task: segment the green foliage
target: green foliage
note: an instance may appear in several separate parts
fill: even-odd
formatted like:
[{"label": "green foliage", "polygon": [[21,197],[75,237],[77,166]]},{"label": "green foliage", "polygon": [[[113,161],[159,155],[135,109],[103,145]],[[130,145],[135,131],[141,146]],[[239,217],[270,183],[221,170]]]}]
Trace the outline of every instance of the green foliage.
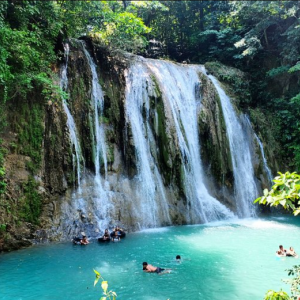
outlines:
[{"label": "green foliage", "polygon": [[62,38],[78,37],[82,35],[88,35],[95,36],[104,44],[126,50],[137,51],[144,48],[147,44],[145,36],[150,30],[136,15],[121,8],[119,1],[1,1],[0,6],[0,115],[2,119],[2,106],[9,100],[17,98],[25,99],[30,91],[37,87],[41,87],[47,100],[57,100],[62,92],[59,87],[53,84],[53,76],[51,68],[58,58],[55,47],[58,40]]},{"label": "green foliage", "polygon": [[101,278],[102,281],[101,286],[103,293],[104,297],[101,297],[100,300],[104,300],[108,299],[111,300],[115,300],[117,296],[117,294],[113,291],[108,291],[108,282],[104,280],[104,279],[98,271],[94,270],[95,275],[96,273],[96,278],[94,282],[94,286],[96,286],[96,285]]},{"label": "green foliage", "polygon": [[258,198],[253,202],[266,205],[275,206],[275,207],[279,205],[288,210],[292,210],[295,216],[300,213],[300,200],[299,202],[300,194],[300,175],[294,172],[293,173],[287,172],[284,174],[277,172],[281,175],[274,178],[273,181],[275,183],[270,191],[267,189],[264,190],[264,195]]},{"label": "green foliage", "polygon": [[1,143],[2,145],[2,141],[0,138],[0,195],[4,193],[5,193],[6,187],[5,176],[4,159],[4,153]]},{"label": "green foliage", "polygon": [[235,68],[229,67],[222,64],[218,62],[210,62],[205,64],[206,69],[212,74],[216,77],[222,82],[226,83],[231,87],[233,95],[234,94],[240,98],[240,106],[248,104],[251,100],[250,88],[249,83],[249,78],[247,78],[246,74]]},{"label": "green foliage", "polygon": [[0,234],[4,232],[6,232],[6,224],[0,224]]},{"label": "green foliage", "polygon": [[41,213],[42,205],[42,200],[40,195],[38,194],[37,189],[39,185],[36,182],[33,177],[30,177],[27,182],[23,185],[23,190],[24,196],[20,201],[20,212],[19,214],[20,218],[27,222],[30,222],[34,224],[39,224],[39,218]]},{"label": "green foliage", "polygon": [[21,114],[18,120],[16,120],[16,130],[18,134],[18,152],[24,155],[28,156],[32,158],[32,162],[27,163],[27,166],[29,166],[29,170],[33,173],[40,167],[41,159],[41,150],[44,130],[43,125],[43,115],[42,106],[38,104],[32,104],[32,107],[29,103],[22,105],[20,113]]},{"label": "green foliage", "polygon": [[276,133],[281,137],[278,141],[282,148],[280,157],[295,168],[300,170],[300,124],[299,120],[300,104],[298,93],[299,73],[300,16],[299,7],[295,1],[72,1],[60,0],[58,1],[0,1],[0,120],[0,131],[5,125],[5,111],[8,101],[23,100],[28,97],[28,93],[37,87],[41,89],[46,100],[57,101],[62,93],[59,87],[53,84],[53,67],[60,53],[57,46],[66,38],[78,37],[84,35],[94,37],[97,41],[110,47],[141,53],[154,42],[161,50],[160,55],[178,61],[189,60],[196,63],[203,63],[217,60],[227,65],[237,67],[249,73],[251,77],[251,95],[242,80],[236,80],[226,74],[220,79],[229,83],[240,93],[247,91],[241,107],[246,110],[260,108],[274,114]]},{"label": "green foliage", "polygon": [[54,50],[54,42],[61,28],[62,24],[58,21],[56,12],[54,9],[53,3],[44,1],[22,1],[18,2],[3,1],[0,7],[0,19],[2,19],[2,26],[0,26],[0,96],[4,102],[18,96],[25,97],[27,93],[37,84],[43,84],[43,80],[47,78],[47,74],[51,73],[50,65],[55,61],[56,57]]},{"label": "green foliage", "polygon": [[112,13],[108,15],[107,21],[103,23],[104,27],[100,31],[97,27],[89,34],[97,40],[109,46],[119,48],[124,50],[136,52],[141,49],[145,48],[147,44],[147,40],[143,35],[150,32],[150,28],[144,25],[142,19],[138,18],[133,14],[128,12],[121,13]]},{"label": "green foliage", "polygon": [[265,73],[269,77],[275,77],[279,75],[281,75],[287,72],[288,70],[289,72],[290,66],[288,65],[286,66],[282,66],[275,68],[272,69]]},{"label": "green foliage", "polygon": [[64,25],[67,36],[89,35],[99,42],[100,42],[111,47],[135,52],[144,48],[147,44],[147,40],[145,36],[151,30],[144,24],[143,20],[134,13],[136,5],[130,5],[130,10],[134,12],[126,11],[120,1],[78,1],[74,2],[66,1],[58,1],[57,5],[59,8],[62,22]]},{"label": "green foliage", "polygon": [[264,300],[291,300],[291,299],[287,293],[281,290],[278,292],[272,291],[274,290],[269,290],[266,294]]},{"label": "green foliage", "polygon": [[295,72],[300,71],[300,63],[298,63],[292,67],[287,71],[290,73],[291,73]]},{"label": "green foliage", "polygon": [[291,286],[291,291],[292,295],[291,299],[296,300],[298,300],[299,299],[300,291],[298,287],[300,286],[300,266],[295,265],[291,269],[285,270],[288,272],[288,276],[294,276],[292,279],[284,280],[283,281]]}]

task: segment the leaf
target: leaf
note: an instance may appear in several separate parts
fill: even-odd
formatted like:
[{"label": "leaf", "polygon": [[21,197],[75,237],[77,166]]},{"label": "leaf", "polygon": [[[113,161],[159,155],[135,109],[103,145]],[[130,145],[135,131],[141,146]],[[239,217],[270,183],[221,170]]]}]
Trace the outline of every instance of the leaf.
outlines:
[{"label": "leaf", "polygon": [[94,282],[94,288],[98,282],[100,278],[101,277],[96,277],[95,281]]},{"label": "leaf", "polygon": [[296,216],[300,213],[300,209],[298,209],[294,211],[294,215]]},{"label": "leaf", "polygon": [[257,198],[254,202],[254,203],[261,202],[259,201],[263,198],[261,197]]},{"label": "leaf", "polygon": [[108,282],[106,281],[102,281],[101,286],[105,294],[106,294],[108,286]]},{"label": "leaf", "polygon": [[285,199],[278,202],[280,203],[280,204],[285,207],[286,205],[286,200]]}]

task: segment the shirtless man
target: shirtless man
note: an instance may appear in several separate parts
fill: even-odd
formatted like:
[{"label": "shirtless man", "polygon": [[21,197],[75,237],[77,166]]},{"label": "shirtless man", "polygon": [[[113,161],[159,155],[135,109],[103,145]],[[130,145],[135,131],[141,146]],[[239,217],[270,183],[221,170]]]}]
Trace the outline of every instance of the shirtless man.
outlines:
[{"label": "shirtless man", "polygon": [[80,242],[81,245],[85,245],[89,244],[89,241],[88,241],[86,236],[83,236],[82,240]]},{"label": "shirtless man", "polygon": [[155,267],[150,264],[146,263],[148,262],[143,262],[143,271],[145,272],[154,273],[158,273],[158,274],[163,272],[165,269],[159,267]]},{"label": "shirtless man", "polygon": [[279,247],[279,250],[277,251],[276,252],[277,255],[280,256],[286,256],[286,251],[281,244]]}]

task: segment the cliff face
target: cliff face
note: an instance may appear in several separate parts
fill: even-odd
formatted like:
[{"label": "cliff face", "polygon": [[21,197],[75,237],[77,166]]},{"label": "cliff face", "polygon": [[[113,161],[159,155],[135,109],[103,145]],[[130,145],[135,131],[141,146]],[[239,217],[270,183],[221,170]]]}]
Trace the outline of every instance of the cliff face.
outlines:
[{"label": "cliff face", "polygon": [[[98,117],[105,135],[106,161],[100,160],[100,177],[96,177],[95,110],[90,102],[93,91],[93,76],[90,64],[83,50],[82,42],[73,40],[69,42],[70,50],[67,63],[68,93],[67,105],[76,125],[77,138],[81,151],[81,180],[79,184],[75,160],[76,150],[70,141],[70,130],[60,94],[46,99],[37,88],[27,99],[20,99],[11,104],[7,112],[8,126],[2,137],[2,148],[4,153],[5,179],[7,186],[6,192],[0,196],[0,250],[7,250],[29,245],[33,241],[65,240],[83,231],[92,237],[97,237],[105,228],[118,224],[130,231],[146,227],[190,223],[193,218],[189,211],[194,209],[186,188],[188,169],[187,157],[182,152],[172,109],[159,81],[150,71],[149,63],[145,68],[147,76],[145,91],[147,95],[142,104],[141,114],[143,121],[145,142],[151,176],[154,188],[153,195],[146,194],[145,182],[141,182],[143,166],[138,145],[134,138],[133,124],[130,120],[126,97],[129,87],[128,70],[137,63],[144,64],[143,59],[126,53],[109,51],[86,40],[86,47],[97,66],[98,77],[104,96],[103,114]],[[199,82],[195,91],[200,103],[197,107],[197,116],[201,158],[203,166],[204,183],[210,194],[235,213],[237,209],[234,199],[234,178],[230,150],[222,108],[218,94],[210,79],[204,73],[198,72]],[[248,139],[252,141],[250,146],[258,189],[268,186],[261,150],[253,130],[242,114],[241,123],[247,133]],[[233,100],[238,116],[239,106],[245,106],[245,101],[239,101],[243,97],[227,84],[228,92]],[[224,66],[207,65],[207,69],[222,81],[224,77]],[[266,154],[267,159],[274,167],[273,172],[279,164],[269,148]],[[259,135],[266,145],[268,137],[273,137],[271,133]],[[146,220],[152,208],[155,212],[151,222]],[[63,61],[57,68],[57,75],[61,66],[67,62]],[[189,139],[184,135],[183,140]]]}]

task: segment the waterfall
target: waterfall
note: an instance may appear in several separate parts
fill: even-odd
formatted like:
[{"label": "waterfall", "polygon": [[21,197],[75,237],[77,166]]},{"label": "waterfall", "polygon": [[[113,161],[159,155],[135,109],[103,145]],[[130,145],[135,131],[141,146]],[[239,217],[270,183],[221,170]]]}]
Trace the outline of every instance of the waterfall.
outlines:
[{"label": "waterfall", "polygon": [[264,169],[267,176],[268,182],[269,180],[270,188],[273,184],[272,182],[273,178],[272,173],[268,165],[264,152],[263,145],[261,141],[257,135],[254,131],[252,127],[251,123],[248,117],[249,116],[245,116],[246,120],[248,123],[253,132],[255,138],[260,148],[261,155],[263,162]]},{"label": "waterfall", "polygon": [[[170,223],[168,208],[161,176],[157,169],[153,158],[151,155],[150,147],[153,142],[153,136],[149,124],[149,114],[150,104],[149,93],[153,93],[151,80],[148,75],[147,69],[141,64],[135,64],[125,72],[126,84],[126,100],[125,107],[127,124],[130,124],[135,147],[138,173],[137,178],[139,187],[137,191],[139,202],[135,204],[135,212],[139,219],[140,227],[144,228],[160,226],[163,222]],[[160,201],[158,201],[157,191],[160,195]],[[143,115],[143,114],[145,114],[145,121]],[[161,218],[158,217],[162,214]]]},{"label": "waterfall", "polygon": [[[78,137],[76,126],[73,118],[67,104],[66,99],[62,98],[62,100],[63,108],[67,116],[67,125],[69,130],[71,143],[75,150],[75,158],[73,154],[73,165],[75,168],[75,164],[74,157],[76,161],[77,176],[78,190],[80,193],[81,191],[81,163],[80,165],[81,159],[83,162],[83,159],[80,145],[79,141],[77,137]],[[70,45],[66,44],[64,46],[66,59],[66,63],[62,66],[61,70],[60,79],[60,87],[63,91],[67,91],[68,87],[68,81],[67,72],[68,64],[69,50],[69,46]]]},{"label": "waterfall", "polygon": [[185,66],[163,61],[148,59],[145,63],[151,71],[158,83],[163,99],[165,107],[171,111],[170,121],[174,124],[179,146],[181,153],[183,162],[184,182],[185,193],[189,202],[187,206],[187,220],[192,223],[205,222],[226,218],[233,217],[232,213],[216,199],[210,195],[204,183],[205,179],[200,154],[200,143],[199,139],[197,107],[200,103],[200,97],[196,95],[197,88],[199,91],[199,78],[200,66]]},{"label": "waterfall", "polygon": [[215,77],[209,74],[209,77],[213,83],[219,95],[226,126],[227,136],[229,141],[234,177],[235,199],[237,206],[237,212],[240,217],[251,217],[256,215],[253,202],[257,197],[257,187],[255,182],[253,165],[252,164],[250,146],[248,142],[244,131],[232,105],[230,99],[226,94]]},{"label": "waterfall", "polygon": [[254,134],[257,141],[259,145],[263,161],[265,171],[271,187],[273,184],[273,178],[270,168],[268,166],[266,158],[264,152],[263,146],[261,141],[257,135],[255,134]]},{"label": "waterfall", "polygon": [[105,186],[106,182],[104,180],[103,187],[101,180],[101,160],[103,160],[104,167],[105,171],[105,179],[107,179],[107,158],[105,136],[105,132],[102,124],[101,117],[103,117],[104,97],[97,73],[96,66],[92,58],[86,48],[85,43],[81,40],[83,51],[87,59],[91,71],[92,77],[92,81],[91,104],[93,108],[94,118],[94,130],[95,160],[95,182],[94,189],[92,197],[92,203],[91,204],[94,208],[95,217],[99,228],[103,230],[107,227],[109,222],[108,218],[108,214],[111,209],[112,211],[112,205],[109,198],[109,192],[105,190]]},{"label": "waterfall", "polygon": [[101,126],[101,117],[103,117],[104,97],[102,89],[99,83],[98,74],[97,76],[96,66],[92,58],[87,50],[84,42],[82,41],[83,50],[88,61],[89,65],[92,75],[92,92],[91,99],[94,112],[95,134],[95,171],[97,180],[100,181],[100,165],[101,159],[103,160],[105,172],[105,179],[107,176],[107,157],[106,150],[105,135],[103,126]]}]

